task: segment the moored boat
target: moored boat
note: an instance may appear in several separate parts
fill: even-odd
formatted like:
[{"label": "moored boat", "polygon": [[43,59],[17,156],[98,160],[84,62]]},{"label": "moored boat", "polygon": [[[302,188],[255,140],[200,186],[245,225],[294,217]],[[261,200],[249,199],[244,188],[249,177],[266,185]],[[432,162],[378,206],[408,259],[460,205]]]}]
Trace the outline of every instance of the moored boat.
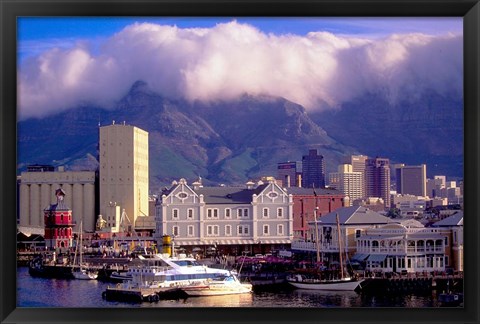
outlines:
[{"label": "moored boat", "polygon": [[446,292],[448,293],[443,293],[439,294],[438,299],[438,300],[442,306],[459,306],[462,302],[463,304],[463,293]]},{"label": "moored boat", "polygon": [[345,277],[337,279],[325,279],[309,278],[303,275],[297,274],[287,278],[287,282],[293,286],[297,288],[303,289],[318,290],[326,290],[349,291],[353,291],[361,287],[361,283],[365,280],[358,280],[355,278]]},{"label": "moored boat", "polygon": [[167,295],[178,291],[180,287],[204,284],[206,281],[233,275],[230,270],[213,268],[201,264],[193,258],[187,258],[184,254],[174,258],[164,254],[151,254],[147,255],[140,255],[139,258],[143,262],[135,266],[130,266],[126,275],[131,276],[131,280],[126,280],[122,283],[117,284],[115,287],[107,287],[104,295],[111,296],[115,296],[116,299],[122,300],[122,292],[125,291],[125,296],[130,295],[133,289],[140,291],[154,291],[159,295]]},{"label": "moored boat", "polygon": [[[342,248],[338,213],[336,216],[337,224],[339,259],[339,269],[337,278],[321,278],[322,270],[315,270],[316,277],[311,276],[311,277],[298,273],[288,277],[286,282],[297,288],[315,290],[324,290],[353,291],[361,288],[361,283],[365,280],[359,279],[355,276],[351,277],[345,274],[347,273],[344,268],[344,253]],[[321,264],[319,246],[320,245],[316,244],[317,260],[317,264]],[[318,242],[318,231],[317,227],[315,231],[316,237],[316,242]],[[316,215],[316,208],[314,211],[315,225],[317,224]]]},{"label": "moored boat", "polygon": [[240,282],[236,276],[232,274],[232,275],[223,277],[219,277],[214,279],[209,279],[204,282],[190,285],[179,288],[183,291],[189,296],[207,296],[228,295],[237,294],[252,293],[252,284],[248,283],[244,283]]},{"label": "moored boat", "polygon": [[[83,262],[83,235],[82,222],[80,222],[79,241],[77,241],[72,269],[72,274],[75,279],[84,280],[93,280],[97,279],[98,275],[98,271],[90,268]],[[78,267],[77,269],[75,263],[77,255],[77,251],[79,254],[79,260]]]},{"label": "moored boat", "polygon": [[72,274],[75,279],[84,280],[92,280],[97,279],[98,275],[98,271],[94,270],[90,270],[86,268],[80,268],[76,271],[72,271]]}]

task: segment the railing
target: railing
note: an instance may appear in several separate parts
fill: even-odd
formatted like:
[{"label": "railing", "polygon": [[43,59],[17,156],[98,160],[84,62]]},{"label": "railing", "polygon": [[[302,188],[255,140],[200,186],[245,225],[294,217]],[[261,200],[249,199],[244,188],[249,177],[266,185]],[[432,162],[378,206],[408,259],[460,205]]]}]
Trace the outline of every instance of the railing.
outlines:
[{"label": "railing", "polygon": [[405,247],[371,247],[369,248],[363,248],[357,249],[357,253],[375,253],[398,254],[402,254],[409,253],[407,254],[424,253],[444,253],[444,247],[438,247],[432,248],[434,247],[421,248],[409,247],[405,249]]}]

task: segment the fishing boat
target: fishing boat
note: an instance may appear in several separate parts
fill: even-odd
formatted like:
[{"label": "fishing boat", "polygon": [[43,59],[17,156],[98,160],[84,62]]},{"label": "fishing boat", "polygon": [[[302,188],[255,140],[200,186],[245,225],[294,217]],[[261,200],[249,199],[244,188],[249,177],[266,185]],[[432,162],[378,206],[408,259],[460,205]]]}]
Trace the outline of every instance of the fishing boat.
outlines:
[{"label": "fishing boat", "polygon": [[194,284],[182,287],[181,290],[189,296],[207,296],[228,295],[237,294],[252,293],[252,284],[248,283],[241,283],[237,277],[233,274],[231,275],[207,280],[202,283]]},{"label": "fishing boat", "polygon": [[[72,269],[72,274],[75,279],[86,280],[92,280],[97,279],[98,275],[98,271],[89,268],[83,263],[83,259],[82,230],[82,222],[80,222],[79,241],[77,241]],[[77,267],[76,263],[76,257],[79,249],[79,262]]]},{"label": "fishing boat", "polygon": [[[338,213],[336,216],[338,237],[340,268],[338,279],[333,276],[326,278],[321,278],[322,272],[317,273],[317,277],[310,277],[304,274],[297,273],[287,277],[287,282],[294,287],[302,289],[319,290],[344,291],[353,291],[361,288],[361,283],[365,280],[360,280],[359,278],[347,276],[344,268],[344,264],[341,240],[339,220]],[[319,251],[319,245],[316,243],[317,253],[317,264],[320,264]],[[318,242],[318,230],[316,226],[315,234],[316,232],[316,242]],[[315,220],[315,224],[317,227],[316,212],[316,208],[314,211]]]}]

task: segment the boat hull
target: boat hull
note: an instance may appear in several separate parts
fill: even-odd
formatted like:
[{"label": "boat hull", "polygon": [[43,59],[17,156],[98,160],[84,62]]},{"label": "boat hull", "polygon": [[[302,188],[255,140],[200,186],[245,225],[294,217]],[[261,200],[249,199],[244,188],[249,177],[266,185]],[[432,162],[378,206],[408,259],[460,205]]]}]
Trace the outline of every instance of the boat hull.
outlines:
[{"label": "boat hull", "polygon": [[80,271],[76,271],[72,272],[74,278],[80,280],[93,280],[97,279],[98,275],[98,273],[88,271],[84,271],[82,270]]},{"label": "boat hull", "polygon": [[232,287],[211,286],[207,285],[203,286],[186,287],[180,288],[189,296],[194,296],[198,297],[203,296],[215,296],[224,295],[243,294],[252,292],[252,284],[239,284],[241,285],[236,285]]}]

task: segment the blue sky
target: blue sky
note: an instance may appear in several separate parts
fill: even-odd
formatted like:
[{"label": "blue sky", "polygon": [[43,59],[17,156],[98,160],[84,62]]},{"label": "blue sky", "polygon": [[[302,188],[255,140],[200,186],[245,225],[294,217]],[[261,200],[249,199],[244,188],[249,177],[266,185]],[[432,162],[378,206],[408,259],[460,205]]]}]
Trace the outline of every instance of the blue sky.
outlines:
[{"label": "blue sky", "polygon": [[170,17],[164,18],[154,17],[36,17],[20,17],[18,21],[18,54],[21,59],[27,56],[35,55],[51,47],[70,48],[78,41],[87,40],[93,44],[99,43],[131,24],[137,22],[149,22],[158,24],[173,25],[183,28],[210,28],[219,23],[225,23],[233,20],[251,25],[266,33],[272,33],[277,35],[288,34],[304,35],[313,31],[325,31],[340,35],[354,35],[372,38],[381,37],[395,33],[422,33],[433,35],[463,32],[463,21],[461,17],[429,17],[419,18],[387,17],[361,18],[353,17],[332,18],[326,17],[282,18],[214,17]]}]

